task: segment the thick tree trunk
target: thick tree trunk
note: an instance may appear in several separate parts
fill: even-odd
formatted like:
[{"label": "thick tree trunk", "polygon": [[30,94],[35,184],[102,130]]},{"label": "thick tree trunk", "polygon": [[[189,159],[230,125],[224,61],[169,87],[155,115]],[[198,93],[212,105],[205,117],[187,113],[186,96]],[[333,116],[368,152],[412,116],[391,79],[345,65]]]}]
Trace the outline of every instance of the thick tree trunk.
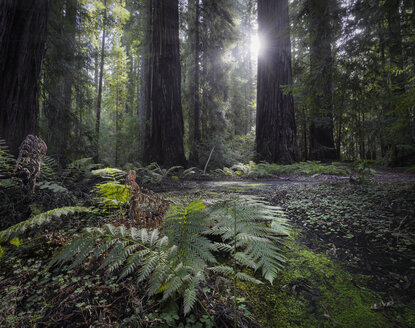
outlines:
[{"label": "thick tree trunk", "polygon": [[184,127],[183,122],[181,99],[181,73],[179,47],[179,23],[178,0],[153,0],[153,31],[152,31],[150,67],[151,77],[150,102],[151,108],[151,138],[147,153],[147,161],[154,161],[164,166],[179,165],[185,165],[186,161],[184,153],[183,142]]},{"label": "thick tree trunk", "polygon": [[101,46],[101,51],[100,66],[98,86],[97,100],[96,109],[96,117],[95,136],[96,140],[95,149],[95,155],[94,159],[95,163],[99,163],[99,137],[100,131],[101,109],[102,98],[103,78],[104,69],[105,53],[106,31],[106,26],[107,2],[108,1],[104,0],[104,5],[105,7],[103,15],[103,30]]},{"label": "thick tree trunk", "polygon": [[259,34],[266,40],[267,44],[258,60],[258,86],[256,140],[256,146],[259,159],[271,162],[291,163],[297,160],[296,127],[295,123],[293,99],[291,95],[284,94],[281,85],[292,85],[291,55],[289,29],[288,0],[258,0],[258,20]]},{"label": "thick tree trunk", "polygon": [[151,142],[151,127],[150,122],[151,116],[150,91],[151,79],[150,64],[151,52],[150,45],[152,36],[153,16],[152,10],[153,6],[153,0],[146,0],[144,10],[144,34],[142,52],[142,57],[140,75],[140,85],[139,118],[139,156],[140,160],[145,160],[146,156],[146,152]]},{"label": "thick tree trunk", "polygon": [[191,87],[192,91],[191,94],[192,98],[191,113],[192,116],[190,121],[193,123],[191,134],[191,143],[190,160],[193,164],[197,165],[199,161],[198,147],[200,142],[201,137],[200,126],[200,96],[199,87],[200,89],[199,80],[199,67],[200,45],[200,0],[194,0],[194,15],[193,27],[194,29],[192,39],[193,67],[193,81],[191,81]]},{"label": "thick tree trunk", "polygon": [[314,0],[309,0],[310,18],[310,41],[311,45],[310,50],[311,77],[312,83],[312,97],[313,101],[311,113],[310,136],[310,158],[324,161],[337,159],[337,154],[334,144],[333,129],[332,80],[333,60],[331,50],[332,34],[330,6],[330,0],[324,0],[320,1]]},{"label": "thick tree trunk", "polygon": [[39,108],[38,98],[41,67],[44,54],[49,6],[49,0],[1,0],[0,5],[0,137],[5,139],[12,153],[17,155],[19,145],[29,133],[35,133]]}]

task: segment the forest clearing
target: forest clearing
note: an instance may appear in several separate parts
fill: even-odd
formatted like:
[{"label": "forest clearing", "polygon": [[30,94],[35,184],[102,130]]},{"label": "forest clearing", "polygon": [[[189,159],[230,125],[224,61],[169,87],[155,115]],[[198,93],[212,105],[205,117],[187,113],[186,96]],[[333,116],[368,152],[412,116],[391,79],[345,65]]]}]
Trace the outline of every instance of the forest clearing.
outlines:
[{"label": "forest clearing", "polygon": [[403,0],[39,0],[0,0],[0,327],[235,327],[362,327],[415,327],[415,2]]}]

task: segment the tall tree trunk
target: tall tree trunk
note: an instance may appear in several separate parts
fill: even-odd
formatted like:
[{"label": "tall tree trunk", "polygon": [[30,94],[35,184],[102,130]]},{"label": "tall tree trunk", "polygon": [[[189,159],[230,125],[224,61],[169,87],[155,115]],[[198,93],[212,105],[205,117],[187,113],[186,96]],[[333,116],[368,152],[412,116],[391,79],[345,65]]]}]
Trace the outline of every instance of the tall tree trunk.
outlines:
[{"label": "tall tree trunk", "polygon": [[148,150],[146,153],[148,162],[154,161],[164,166],[179,165],[185,165],[186,161],[184,153],[183,140],[184,129],[182,112],[181,95],[181,73],[179,47],[179,23],[178,0],[154,0],[153,7],[153,32],[150,46],[151,50],[150,66],[151,76],[150,102],[151,106],[151,138]]},{"label": "tall tree trunk", "polygon": [[193,123],[191,134],[191,144],[190,161],[197,165],[199,161],[198,147],[200,142],[201,137],[200,126],[200,96],[199,87],[200,89],[199,80],[199,66],[200,44],[200,0],[194,0],[194,22],[193,20],[194,27],[192,44],[193,62],[193,81],[191,81],[191,86],[192,90],[191,94],[192,98],[191,113],[192,116],[190,121]]},{"label": "tall tree trunk", "polygon": [[103,16],[103,30],[101,46],[100,70],[99,74],[98,89],[97,99],[96,112],[96,117],[95,136],[96,140],[95,149],[95,157],[94,159],[95,163],[99,163],[99,138],[100,130],[101,108],[102,98],[103,76],[104,71],[105,49],[106,36],[107,4],[107,0],[104,0],[104,7],[105,5]]},{"label": "tall tree trunk", "polygon": [[28,133],[35,133],[39,109],[38,94],[42,60],[44,55],[49,5],[49,0],[1,0],[0,5],[0,132],[0,137],[5,139],[12,153],[16,155],[20,144],[25,138]]},{"label": "tall tree trunk", "polygon": [[66,163],[70,157],[70,139],[72,116],[72,90],[74,82],[75,58],[75,37],[77,13],[77,0],[67,0],[66,3],[65,26],[64,31],[65,35],[65,39],[68,43],[65,52],[65,59],[66,67],[64,71],[63,82],[63,92],[64,122],[61,123],[63,129],[58,133],[61,133],[63,142],[60,160],[61,163],[66,164]]},{"label": "tall tree trunk", "polygon": [[140,75],[140,85],[139,118],[139,157],[141,160],[145,159],[147,150],[151,141],[151,127],[150,123],[151,115],[150,93],[151,77],[150,65],[151,53],[150,45],[152,37],[153,15],[153,0],[146,0],[144,10],[144,34],[142,52],[142,57]]},{"label": "tall tree trunk", "polygon": [[292,95],[284,94],[281,85],[292,85],[291,50],[290,45],[289,26],[288,0],[258,0],[258,22],[259,34],[268,42],[258,60],[258,86],[256,140],[256,146],[259,159],[271,162],[291,163],[297,160],[296,127],[294,115],[294,107]]},{"label": "tall tree trunk", "polygon": [[116,94],[116,102],[115,121],[115,166],[118,167],[119,165],[119,152],[121,147],[120,130],[120,114],[119,93],[119,89],[117,85]]},{"label": "tall tree trunk", "polygon": [[[391,72],[392,99],[399,99],[405,91],[405,84],[404,63],[402,43],[400,7],[401,0],[386,0],[385,5],[388,27],[388,41],[389,47],[390,65],[392,69],[396,69],[402,71],[399,73]],[[411,155],[404,150],[399,148],[399,146],[411,140],[410,133],[410,119],[409,110],[407,115],[396,111],[395,101],[394,100],[389,109],[392,124],[397,124],[396,121],[402,121],[399,123],[399,133],[396,133],[396,127],[393,131],[391,137],[391,158],[393,165],[400,165],[404,164],[405,158],[409,155],[415,156],[413,151]]]},{"label": "tall tree trunk", "polygon": [[333,160],[337,158],[337,154],[334,146],[333,127],[332,83],[333,60],[331,49],[332,38],[331,13],[330,0],[309,0],[308,4],[310,12],[310,55],[312,90],[312,97],[313,101],[311,113],[310,136],[310,156],[312,159],[325,160]]}]

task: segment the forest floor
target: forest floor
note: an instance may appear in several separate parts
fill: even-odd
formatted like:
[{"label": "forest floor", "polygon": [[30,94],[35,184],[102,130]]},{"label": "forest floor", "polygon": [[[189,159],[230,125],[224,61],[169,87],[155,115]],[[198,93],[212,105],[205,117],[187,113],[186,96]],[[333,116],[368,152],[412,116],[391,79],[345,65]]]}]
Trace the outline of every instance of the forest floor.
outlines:
[{"label": "forest floor", "polygon": [[172,192],[168,186],[163,187],[165,197],[173,199],[194,198],[209,199],[222,197],[226,194],[242,194],[262,197],[274,205],[280,206],[286,213],[292,226],[292,237],[288,242],[287,265],[273,286],[259,287],[242,284],[240,292],[248,310],[264,327],[415,327],[415,175],[398,169],[377,169],[377,174],[367,184],[352,184],[347,177],[321,175],[316,177],[297,175],[289,175],[276,179],[254,180],[232,179],[226,180],[181,182],[180,188],[174,187]]},{"label": "forest floor", "polygon": [[[218,178],[206,180],[169,180],[153,188],[169,200],[186,204],[195,199],[209,200],[241,195],[259,196],[284,210],[291,226],[291,236],[286,239],[286,264],[273,284],[254,285],[240,282],[238,286],[239,310],[265,327],[415,327],[415,175],[394,169],[377,169],[377,173],[369,183],[353,184],[348,177],[321,175],[312,177],[303,175],[286,175],[276,179],[250,179]],[[54,275],[44,270],[53,252],[65,242],[51,229],[45,232],[47,243],[37,248],[21,246],[17,249],[7,248],[0,263],[0,326],[9,327],[70,327],[113,327],[115,322],[126,322],[132,304],[140,305],[141,299],[134,284],[128,280],[123,282],[79,270]],[[56,227],[60,231],[78,231],[86,226],[104,224],[95,218],[85,219],[76,216],[66,224]],[[47,197],[56,197],[56,192]]]}]

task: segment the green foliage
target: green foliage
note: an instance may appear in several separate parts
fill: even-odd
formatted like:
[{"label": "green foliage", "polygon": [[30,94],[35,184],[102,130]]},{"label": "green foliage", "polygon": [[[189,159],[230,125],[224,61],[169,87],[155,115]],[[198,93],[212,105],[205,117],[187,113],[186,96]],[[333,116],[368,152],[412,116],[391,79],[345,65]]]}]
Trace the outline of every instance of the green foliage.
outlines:
[{"label": "green foliage", "polygon": [[7,230],[0,231],[0,242],[4,242],[9,240],[23,233],[28,229],[36,226],[38,227],[46,224],[59,217],[75,213],[83,213],[92,211],[90,208],[78,206],[73,207],[64,207],[51,210],[37,215],[25,221],[21,222],[6,229]]},{"label": "green foliage", "polygon": [[[255,271],[260,270],[264,278],[272,283],[276,276],[278,271],[284,262],[281,245],[281,237],[288,237],[288,227],[281,209],[267,204],[259,198],[249,197],[241,197],[237,199],[233,199],[217,203],[212,209],[211,216],[215,223],[208,233],[217,236],[221,236],[222,242],[217,244],[217,248],[226,253],[229,253],[237,263],[238,267],[246,267]],[[235,275],[239,279],[258,283],[258,280],[246,273],[235,271],[236,267],[222,266],[213,267],[212,270],[226,274]]]},{"label": "green foliage", "polygon": [[370,162],[367,160],[361,160],[353,163],[353,167],[351,171],[351,176],[350,181],[359,184],[368,183],[372,177],[376,174],[376,171],[369,166]]},{"label": "green foliage", "polygon": [[96,259],[101,257],[105,252],[109,252],[99,269],[104,269],[109,273],[119,273],[120,279],[134,273],[138,283],[147,279],[149,296],[162,293],[165,300],[177,292],[183,295],[185,315],[189,312],[196,302],[196,289],[200,283],[206,280],[204,271],[191,266],[186,266],[181,262],[176,262],[178,247],[169,245],[167,236],[161,236],[158,230],[137,229],[133,228],[127,230],[124,226],[116,227],[107,224],[102,228],[87,228],[83,235],[73,241],[59,254],[55,257],[50,266],[71,261],[71,268],[82,264],[84,260],[91,255]]},{"label": "green foliage", "polygon": [[40,181],[42,182],[38,182],[36,186],[40,189],[47,189],[53,192],[58,192],[63,193],[68,192],[68,189],[56,183],[48,181]]},{"label": "green foliage", "polygon": [[57,176],[56,173],[58,168],[58,164],[54,158],[47,156],[43,156],[42,159],[40,171],[40,179],[50,181],[56,180]]},{"label": "green foliage", "polygon": [[[283,262],[281,248],[278,244],[282,235],[286,236],[286,225],[281,211],[277,208],[268,205],[258,199],[239,199],[216,203],[209,211],[202,200],[195,200],[187,206],[173,206],[168,213],[163,230],[127,229],[122,225],[118,227],[108,224],[101,228],[88,228],[64,248],[62,252],[56,256],[49,266],[72,261],[70,269],[80,265],[88,258],[101,261],[100,269],[123,278],[129,275],[134,275],[138,282],[146,280],[148,284],[148,295],[162,294],[165,301],[178,292],[182,297],[184,313],[188,314],[197,302],[197,287],[206,282],[206,273],[210,265],[218,263],[211,250],[227,253],[237,250],[233,255],[240,268],[259,269],[268,281],[272,282]],[[242,280],[258,283],[261,282],[249,274],[222,264],[209,268],[214,272]],[[207,238],[208,235],[219,236],[223,242],[214,243]]]},{"label": "green foliage", "polygon": [[126,204],[130,197],[129,191],[126,186],[115,181],[110,181],[108,182],[100,183],[95,186],[93,191],[100,195],[100,200],[105,207],[118,207],[122,205]]},{"label": "green foliage", "polygon": [[14,168],[16,161],[12,155],[11,155],[7,146],[5,140],[0,138],[0,180],[5,177],[10,177],[13,173]]},{"label": "green foliage", "polygon": [[210,221],[205,210],[207,205],[201,200],[195,200],[186,207],[181,205],[172,206],[167,213],[164,222],[164,231],[169,238],[170,244],[178,246],[178,256],[177,260],[189,265],[196,265],[201,268],[207,263],[214,263],[216,261],[211,252],[214,248],[213,243],[202,234],[209,228]]},{"label": "green foliage", "polygon": [[[179,166],[174,166],[167,169],[161,167],[156,163],[154,162],[146,166],[141,165],[135,169],[137,173],[139,179],[141,183],[146,184],[150,183],[151,184],[159,184],[166,178],[174,171],[183,167]],[[187,173],[190,174],[191,171]]]},{"label": "green foliage", "polygon": [[64,176],[63,181],[67,184],[73,185],[84,184],[88,183],[92,179],[93,175],[91,171],[99,169],[103,165],[94,163],[91,157],[82,158],[73,162],[69,164],[64,172]]},{"label": "green foliage", "polygon": [[244,176],[256,179],[258,178],[271,177],[287,174],[301,174],[315,176],[323,174],[328,175],[347,175],[348,173],[347,169],[338,163],[324,164],[318,161],[311,161],[295,163],[290,165],[280,165],[273,163],[262,162],[257,164],[251,161],[248,164],[238,163],[229,168],[217,169],[214,173],[230,176]]},{"label": "green foliage", "polygon": [[115,207],[119,207],[127,203],[130,197],[130,193],[128,189],[123,181],[121,181],[125,179],[126,173],[121,170],[113,168],[102,168],[104,169],[93,170],[91,174],[99,176],[106,180],[105,182],[99,183],[93,188],[93,192],[97,193],[100,196],[100,200],[103,205],[108,208]]}]

